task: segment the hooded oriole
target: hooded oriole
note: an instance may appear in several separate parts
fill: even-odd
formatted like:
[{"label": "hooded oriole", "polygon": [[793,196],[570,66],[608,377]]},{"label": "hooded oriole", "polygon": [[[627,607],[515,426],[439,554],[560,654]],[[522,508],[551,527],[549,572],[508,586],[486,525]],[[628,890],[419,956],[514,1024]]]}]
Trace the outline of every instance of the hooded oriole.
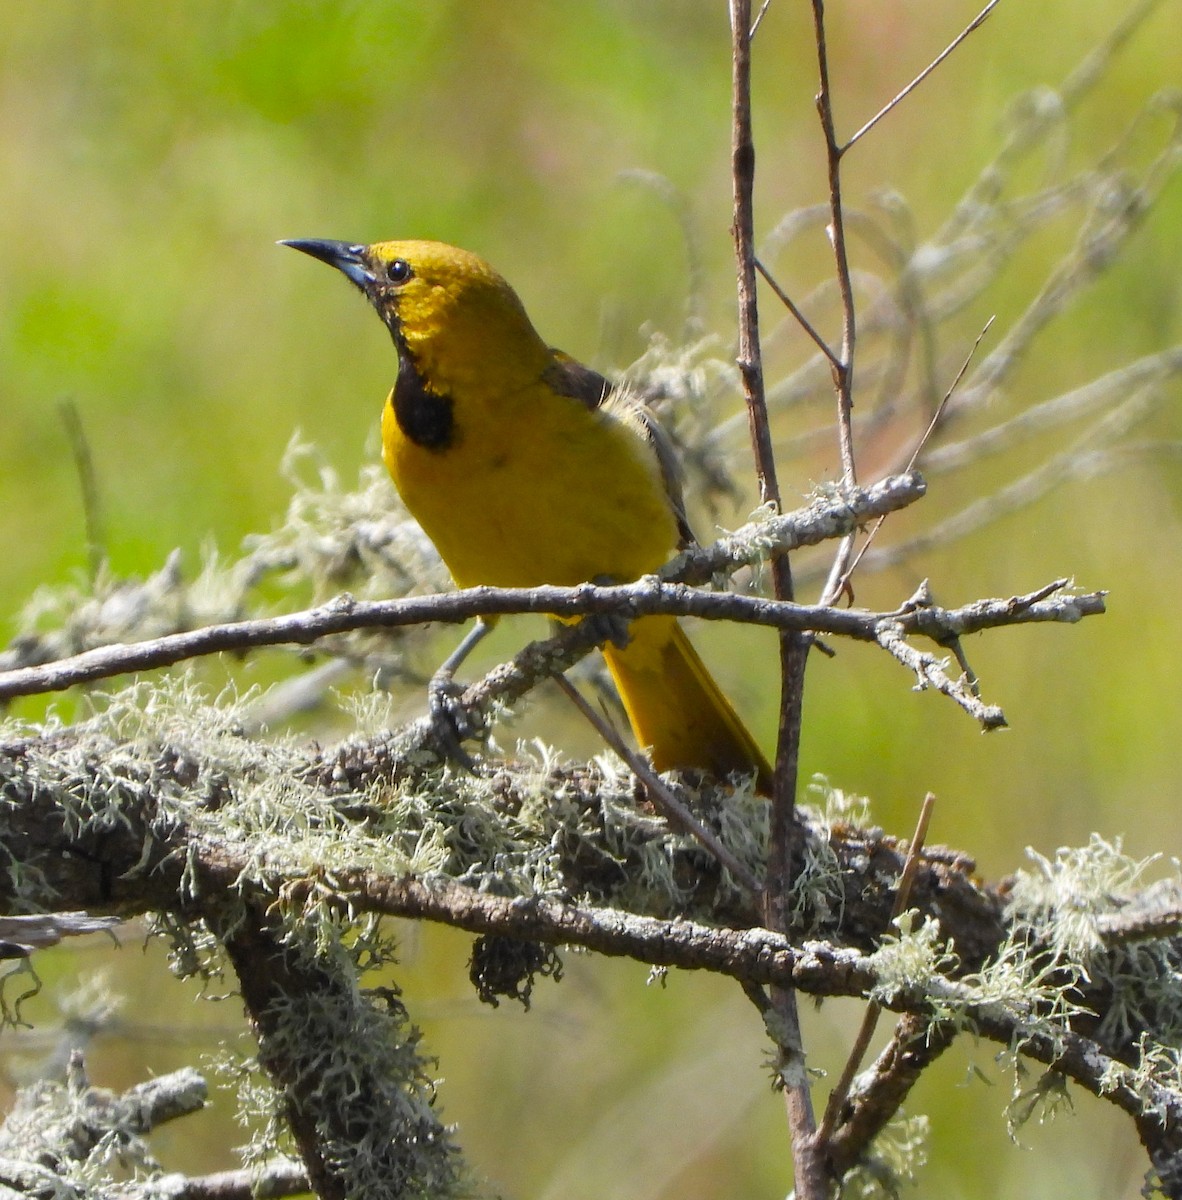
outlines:
[{"label": "hooded oriole", "polygon": [[[458,586],[573,585],[590,580],[630,581],[661,566],[675,547],[691,538],[683,513],[675,463],[650,413],[597,373],[552,348],[538,335],[514,290],[480,257],[449,245],[431,241],[392,241],[366,245],[321,239],[283,242],[339,269],[364,293],[390,331],[397,351],[399,372],[382,414],[383,459],[403,500],[437,548]],[[771,787],[768,764],[674,618],[657,616],[633,621],[627,647],[605,646],[604,653],[639,744],[650,748],[656,769],[703,768],[713,773],[756,772],[761,790]]]}]

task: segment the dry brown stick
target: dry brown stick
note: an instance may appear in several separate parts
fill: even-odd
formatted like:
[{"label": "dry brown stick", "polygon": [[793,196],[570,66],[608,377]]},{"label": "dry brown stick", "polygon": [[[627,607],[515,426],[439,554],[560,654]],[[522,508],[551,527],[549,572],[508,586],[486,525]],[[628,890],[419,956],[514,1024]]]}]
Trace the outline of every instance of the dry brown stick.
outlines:
[{"label": "dry brown stick", "polygon": [[[868,1003],[862,1024],[841,1074],[832,1091],[817,1133],[817,1140],[824,1154],[841,1116],[855,1078],[868,1049],[882,1011],[878,1001],[872,1000]],[[914,836],[909,847],[897,889],[891,916],[893,922],[905,911],[925,841],[935,798],[929,791],[922,804]]]},{"label": "dry brown stick", "polygon": [[826,146],[830,214],[829,235],[835,261],[836,278],[841,298],[842,334],[837,364],[833,368],[838,401],[838,433],[844,482],[851,485],[857,481],[852,431],[854,360],[856,337],[856,311],[845,232],[845,219],[841,188],[841,159],[843,150],[836,137],[830,85],[823,0],[813,0],[814,29],[817,52],[819,84],[816,102]]},{"label": "dry brown stick", "polygon": [[[842,329],[840,347],[832,371],[837,400],[837,430],[843,481],[847,486],[855,485],[857,477],[853,435],[853,392],[857,318],[845,229],[845,216],[841,188],[841,162],[843,150],[837,139],[832,107],[823,0],[812,0],[819,81],[816,104],[825,140],[829,197],[829,223],[827,231],[834,255],[835,273],[841,303]],[[852,534],[842,540],[833,561],[821,598],[826,603],[835,603],[842,594],[840,583],[847,576],[855,540]]]},{"label": "dry brown stick", "polygon": [[929,1067],[955,1040],[958,1030],[951,1024],[936,1026],[923,1017],[907,1014],[899,1019],[890,1040],[867,1070],[858,1077],[846,1103],[842,1118],[826,1145],[827,1161],[832,1177],[840,1179],[858,1162],[864,1160],[867,1149],[881,1131],[895,1116],[911,1091]]},{"label": "dry brown stick", "polygon": [[941,64],[968,36],[983,24],[1000,0],[989,0],[988,4],[969,24],[934,60],[847,140],[841,148],[843,154],[848,150],[896,107],[930,75],[938,68]]},{"label": "dry brown stick", "polygon": [[[757,302],[753,204],[755,157],[751,120],[751,0],[731,0],[732,54],[732,120],[733,233],[737,263],[739,320],[738,357],[762,502],[781,507],[762,373]],[[780,637],[781,696],[764,899],[765,919],[774,930],[788,928],[787,897],[791,884],[804,680],[809,644],[806,635],[784,631]],[[768,993],[776,1019],[765,1021],[779,1049],[778,1074],[784,1086],[794,1167],[796,1195],[802,1200],[823,1200],[827,1190],[814,1142],[815,1124],[794,988],[776,985]],[[774,594],[779,601],[794,599],[794,586],[787,554],[774,554],[771,561]]]},{"label": "dry brown stick", "polygon": [[772,0],[763,0],[761,7],[750,27],[748,38],[749,41],[753,40],[757,31],[765,16]]},{"label": "dry brown stick", "polygon": [[755,258],[755,267],[793,317],[834,368],[841,366],[838,358],[819,333],[792,299],[782,288],[760,260]]},{"label": "dry brown stick", "polygon": [[[973,358],[983,339],[995,321],[995,316],[990,316],[975,340],[955,377],[943,396],[926,428],[920,437],[909,459],[907,470],[913,470],[920,455],[936,430],[952,396],[964,377]],[[836,594],[841,594],[848,587],[853,575],[886,519],[886,514],[875,522],[863,543],[845,571],[836,589]]]},{"label": "dry brown stick", "polygon": [[695,838],[737,881],[754,894],[759,892],[761,885],[749,868],[743,863],[708,829],[697,819],[662,779],[643,756],[628,745],[611,723],[602,717],[570,681],[563,675],[555,675],[554,681],[612,749],[622,758],[644,786],[652,803],[670,824],[681,828]]}]

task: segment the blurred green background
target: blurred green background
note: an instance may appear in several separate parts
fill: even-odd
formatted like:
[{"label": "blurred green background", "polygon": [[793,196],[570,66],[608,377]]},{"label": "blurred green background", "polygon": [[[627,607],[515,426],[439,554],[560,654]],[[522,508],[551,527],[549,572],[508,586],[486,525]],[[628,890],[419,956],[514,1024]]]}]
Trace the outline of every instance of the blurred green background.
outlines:
[{"label": "blurred green background", "polygon": [[[515,284],[547,339],[602,368],[622,367],[646,346],[645,324],[681,336],[687,289],[687,252],[676,216],[652,191],[621,181],[624,170],[659,172],[679,191],[700,241],[708,327],[729,340],[733,321],[729,178],[729,37],[724,4],[665,0],[354,2],[44,2],[0,11],[0,618],[13,617],[37,587],[76,579],[87,561],[79,487],[58,405],[76,404],[97,469],[114,571],[147,574],[179,545],[192,568],[210,538],[227,550],[279,520],[290,492],[277,467],[297,428],[349,479],[375,448],[374,425],[394,368],[390,342],[341,281],[273,243],[279,237],[440,237],[484,253]],[[1137,855],[1178,853],[1179,637],[1178,469],[1168,456],[1149,454],[894,571],[860,581],[858,603],[893,607],[927,575],[943,603],[1028,590],[1062,574],[1111,592],[1110,614],[1077,627],[1034,627],[977,638],[967,649],[990,699],[1004,705],[1012,729],[986,738],[948,702],[909,691],[910,679],[879,653],[855,647],[811,662],[803,768],[872,798],[877,821],[906,836],[927,789],[940,798],[931,838],[971,852],[990,879],[1098,830]],[[464,980],[467,939],[443,929],[407,929],[402,984],[446,1079],[440,1097],[478,1171],[503,1195],[582,1197],[779,1195],[791,1185],[781,1101],[769,1092],[759,1020],[732,984],[681,975],[647,988],[643,969],[573,955],[562,986],[542,983],[532,1013],[481,1008]],[[1121,0],[1006,6],[847,160],[846,198],[855,205],[884,185],[904,194],[921,240],[996,151],[1011,98],[1039,84],[1056,85],[1128,9]],[[1116,1113],[1081,1095],[1073,1115],[1022,1131],[1025,1151],[1011,1146],[1001,1114],[1011,1084],[988,1045],[966,1044],[949,1053],[915,1094],[910,1110],[933,1113],[932,1155],[920,1196],[1138,1196],[1143,1165],[1132,1131]],[[1020,408],[1180,339],[1182,192],[1176,181],[1117,264],[1077,308],[1051,325],[1010,386],[1007,402]],[[79,977],[102,967],[127,1001],[124,1028],[91,1048],[93,1080],[116,1087],[194,1059],[240,1028],[237,1002],[202,1004],[164,974],[159,946],[140,954],[134,938],[117,954],[104,942],[37,960],[47,983],[40,1019]],[[777,0],[755,47],[759,234],[788,210],[825,199],[807,6]],[[850,132],[929,61],[977,10],[977,3],[859,0],[831,7],[830,50],[839,125]],[[1125,49],[1060,148],[1078,163],[1097,157],[1157,88],[1182,84],[1178,4],[1165,2]],[[764,740],[774,733],[774,683],[767,635],[707,630],[699,639]],[[946,344],[952,374],[989,312],[1006,328],[1070,238],[1059,227],[1021,254]],[[165,1165],[193,1171],[228,1167],[242,1134],[224,1095],[210,1112],[157,1138]],[[859,1009],[829,1003],[806,1016],[814,1067],[836,1072]],[[776,270],[794,295],[806,295],[830,270],[819,230]],[[789,497],[832,475],[833,454],[783,467]],[[1177,438],[1177,386],[1142,436],[1166,444]],[[968,497],[952,483],[929,496],[927,520],[945,516]],[[6,1036],[13,1079],[45,1047]],[[575,753],[593,744],[567,722],[556,735]],[[989,488],[1015,471],[1000,463],[971,486]]]}]

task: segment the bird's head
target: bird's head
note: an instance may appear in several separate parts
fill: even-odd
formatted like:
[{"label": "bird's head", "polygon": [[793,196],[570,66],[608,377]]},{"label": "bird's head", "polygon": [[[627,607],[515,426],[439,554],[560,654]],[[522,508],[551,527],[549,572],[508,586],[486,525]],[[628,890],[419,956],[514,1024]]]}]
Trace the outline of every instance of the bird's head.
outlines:
[{"label": "bird's head", "polygon": [[516,293],[491,266],[475,254],[441,242],[414,240],[381,242],[368,245],[308,238],[281,242],[338,268],[365,294],[391,332],[400,355],[410,354],[417,370],[440,391],[462,390],[474,380],[489,386],[512,387],[519,381],[536,378],[550,361],[550,351],[534,329]]}]

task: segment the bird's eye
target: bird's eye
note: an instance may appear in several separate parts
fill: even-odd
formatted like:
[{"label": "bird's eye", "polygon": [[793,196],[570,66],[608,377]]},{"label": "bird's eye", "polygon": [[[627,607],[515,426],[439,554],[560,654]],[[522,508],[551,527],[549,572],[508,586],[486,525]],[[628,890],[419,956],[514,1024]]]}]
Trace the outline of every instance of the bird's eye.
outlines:
[{"label": "bird's eye", "polygon": [[395,284],[404,283],[412,277],[413,273],[411,266],[405,259],[397,258],[390,262],[387,268],[387,274],[390,281]]}]

